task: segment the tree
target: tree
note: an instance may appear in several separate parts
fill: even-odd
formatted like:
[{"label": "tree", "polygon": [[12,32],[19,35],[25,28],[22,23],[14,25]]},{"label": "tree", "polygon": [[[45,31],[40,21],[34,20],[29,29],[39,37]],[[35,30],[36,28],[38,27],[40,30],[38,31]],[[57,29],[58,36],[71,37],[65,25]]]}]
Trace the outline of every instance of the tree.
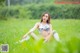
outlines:
[{"label": "tree", "polygon": [[0,0],[0,5],[2,5],[5,0]]}]

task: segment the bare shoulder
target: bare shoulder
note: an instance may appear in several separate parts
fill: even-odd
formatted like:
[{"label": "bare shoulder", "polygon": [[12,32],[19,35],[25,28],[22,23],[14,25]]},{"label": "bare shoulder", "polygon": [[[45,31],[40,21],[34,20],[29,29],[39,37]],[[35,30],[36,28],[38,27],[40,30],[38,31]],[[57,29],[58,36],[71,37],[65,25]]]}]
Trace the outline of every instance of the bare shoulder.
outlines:
[{"label": "bare shoulder", "polygon": [[40,25],[40,22],[37,22],[36,25]]}]

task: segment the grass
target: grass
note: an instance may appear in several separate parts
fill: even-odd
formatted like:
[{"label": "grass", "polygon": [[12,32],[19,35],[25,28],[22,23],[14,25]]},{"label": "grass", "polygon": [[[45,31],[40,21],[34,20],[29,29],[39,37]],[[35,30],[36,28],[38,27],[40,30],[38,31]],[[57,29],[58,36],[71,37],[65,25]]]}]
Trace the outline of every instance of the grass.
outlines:
[{"label": "grass", "polygon": [[[57,42],[53,37],[50,42],[46,43],[42,43],[44,42],[42,40],[36,41],[33,39],[32,38],[28,41],[26,41],[20,44],[16,44],[17,41],[21,39],[24,34],[29,31],[29,29],[33,27],[35,23],[41,21],[39,20],[35,20],[21,19],[10,19],[6,20],[0,20],[0,44],[9,44],[9,53],[80,53],[80,20],[70,19],[65,19],[61,20],[55,19],[56,20],[51,20],[52,26],[53,24],[53,29],[55,29],[59,34],[61,41],[62,42]],[[35,32],[38,36],[38,30],[37,30]]]}]

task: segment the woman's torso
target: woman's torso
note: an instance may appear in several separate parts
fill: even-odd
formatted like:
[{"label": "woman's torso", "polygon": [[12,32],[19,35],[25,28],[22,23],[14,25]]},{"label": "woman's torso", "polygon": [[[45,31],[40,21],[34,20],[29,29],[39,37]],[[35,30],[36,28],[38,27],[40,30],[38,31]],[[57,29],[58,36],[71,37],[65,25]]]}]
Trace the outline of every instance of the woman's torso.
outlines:
[{"label": "woman's torso", "polygon": [[46,36],[50,34],[50,24],[46,23],[47,24],[39,23],[39,27],[38,28],[41,35]]}]

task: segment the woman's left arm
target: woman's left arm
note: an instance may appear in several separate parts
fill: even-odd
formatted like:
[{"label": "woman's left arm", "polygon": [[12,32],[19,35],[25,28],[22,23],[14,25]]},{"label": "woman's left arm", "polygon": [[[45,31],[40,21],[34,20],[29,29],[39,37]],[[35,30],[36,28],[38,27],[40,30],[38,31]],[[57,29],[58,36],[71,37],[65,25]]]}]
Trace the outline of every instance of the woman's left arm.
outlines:
[{"label": "woman's left arm", "polygon": [[46,37],[45,41],[49,41],[51,36],[52,36],[52,25],[50,23],[50,34]]}]

